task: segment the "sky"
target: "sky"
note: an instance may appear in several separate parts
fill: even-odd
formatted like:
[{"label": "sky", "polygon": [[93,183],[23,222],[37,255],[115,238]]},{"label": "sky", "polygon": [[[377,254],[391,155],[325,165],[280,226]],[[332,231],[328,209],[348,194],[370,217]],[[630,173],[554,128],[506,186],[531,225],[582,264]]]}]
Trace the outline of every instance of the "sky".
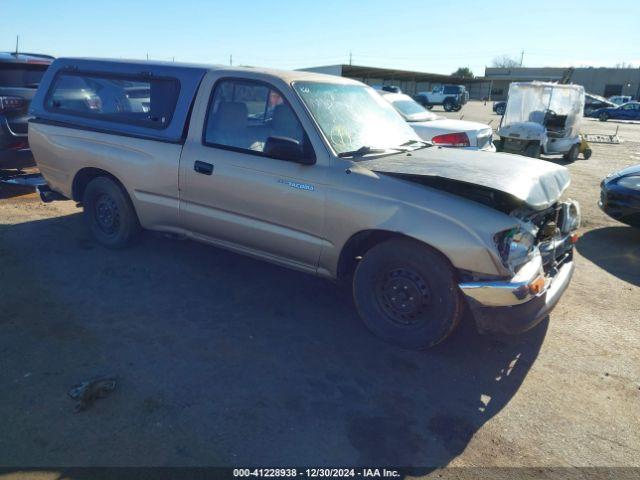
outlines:
[{"label": "sky", "polygon": [[373,66],[449,74],[459,67],[470,67],[476,76],[482,76],[495,57],[508,54],[519,61],[523,51],[523,66],[613,66],[623,62],[640,68],[640,0],[582,1],[562,0],[511,1],[383,0],[272,0],[201,1],[193,0],[110,0],[99,2],[68,0],[0,0],[0,51],[15,50],[16,35],[20,35],[20,50],[62,56],[80,56],[169,60],[221,64],[248,65],[289,69],[345,63]]}]

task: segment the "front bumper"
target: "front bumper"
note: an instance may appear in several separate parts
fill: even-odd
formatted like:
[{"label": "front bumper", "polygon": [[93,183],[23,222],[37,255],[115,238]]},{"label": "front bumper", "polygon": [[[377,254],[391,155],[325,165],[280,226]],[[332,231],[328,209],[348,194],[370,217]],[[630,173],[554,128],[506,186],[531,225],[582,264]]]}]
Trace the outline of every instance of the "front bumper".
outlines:
[{"label": "front bumper", "polygon": [[599,208],[609,216],[614,219],[636,227],[640,227],[640,193],[634,190],[627,189],[612,182],[608,183],[602,182],[600,199],[598,203]]},{"label": "front bumper", "polygon": [[538,255],[526,265],[522,267],[514,277],[506,281],[480,282],[468,282],[460,284],[460,288],[467,299],[479,331],[484,332],[490,331],[511,334],[521,333],[532,328],[545,318],[555,306],[568,286],[574,270],[573,251],[570,247],[563,255],[555,260],[552,266],[545,271],[542,261],[542,256]]}]

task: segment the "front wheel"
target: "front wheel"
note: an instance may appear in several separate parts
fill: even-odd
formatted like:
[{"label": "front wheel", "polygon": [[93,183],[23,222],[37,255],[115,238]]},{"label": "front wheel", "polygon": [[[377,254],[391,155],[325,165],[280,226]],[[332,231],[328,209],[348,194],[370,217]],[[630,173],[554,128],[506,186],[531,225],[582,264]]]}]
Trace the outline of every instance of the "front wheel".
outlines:
[{"label": "front wheel", "polygon": [[501,106],[497,108],[496,109],[496,113],[501,116],[504,115],[505,111],[506,111],[506,107],[502,106]]},{"label": "front wheel", "polygon": [[91,180],[87,186],[83,196],[84,216],[91,232],[97,242],[109,248],[123,248],[132,242],[140,231],[140,225],[135,210],[127,193],[117,182],[105,175]]},{"label": "front wheel", "polygon": [[455,106],[453,102],[449,100],[444,102],[443,107],[445,111],[450,112],[454,110]]},{"label": "front wheel", "polygon": [[433,105],[429,104],[427,104],[423,106],[428,110],[432,110],[433,109]]},{"label": "front wheel", "polygon": [[460,105],[458,105],[454,107],[454,111],[457,112],[461,110],[462,108],[462,106]]},{"label": "front wheel", "polygon": [[599,115],[599,120],[603,122],[605,122],[609,119],[609,115],[605,112],[604,112]]},{"label": "front wheel", "polygon": [[592,150],[589,148],[583,152],[583,156],[585,160],[588,160],[592,155]]},{"label": "front wheel", "polygon": [[575,162],[578,158],[579,154],[579,144],[575,144],[573,145],[572,145],[569,151],[564,155],[564,159],[565,159],[571,162]]},{"label": "front wheel", "polygon": [[366,326],[375,334],[386,341],[410,349],[426,349],[444,340],[453,330],[460,321],[463,305],[453,269],[441,255],[427,247],[408,239],[392,239],[370,249],[358,264],[353,281],[353,294],[357,309]]}]

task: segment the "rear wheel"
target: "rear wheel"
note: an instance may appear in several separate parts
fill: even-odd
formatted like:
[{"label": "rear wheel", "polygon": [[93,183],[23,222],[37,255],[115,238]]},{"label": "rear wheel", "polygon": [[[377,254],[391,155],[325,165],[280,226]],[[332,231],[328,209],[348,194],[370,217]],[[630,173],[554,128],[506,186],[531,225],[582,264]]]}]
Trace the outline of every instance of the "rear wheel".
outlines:
[{"label": "rear wheel", "polygon": [[506,108],[505,106],[498,106],[496,109],[496,113],[501,116],[504,115]]},{"label": "rear wheel", "polygon": [[445,111],[450,112],[454,110],[455,106],[454,102],[450,99],[446,99],[443,104],[443,107]]},{"label": "rear wheel", "polygon": [[528,145],[527,146],[524,151],[524,155],[530,157],[535,158],[539,158],[541,153],[541,149],[540,144],[536,143],[532,143]]},{"label": "rear wheel", "polygon": [[588,148],[583,152],[583,156],[585,160],[587,160],[591,157],[592,153],[592,150]]},{"label": "rear wheel", "polygon": [[140,225],[135,210],[127,193],[118,183],[109,177],[102,176],[91,180],[87,186],[83,196],[84,216],[92,234],[98,243],[110,248],[123,248],[132,242],[140,231]]},{"label": "rear wheel", "polygon": [[405,348],[416,349],[426,349],[444,340],[453,330],[460,320],[462,313],[462,301],[458,288],[454,273],[448,262],[438,253],[409,239],[392,239],[375,246],[367,252],[359,263],[355,272],[353,283],[354,300],[359,313],[366,326],[380,338]]},{"label": "rear wheel", "polygon": [[607,121],[609,119],[609,115],[605,112],[602,112],[599,116],[599,120],[603,122]]},{"label": "rear wheel", "polygon": [[564,159],[573,162],[577,160],[579,155],[579,144],[574,144],[570,149],[564,156]]},{"label": "rear wheel", "polygon": [[454,111],[458,112],[459,111],[463,108],[462,107],[461,105],[458,105],[454,107]]},{"label": "rear wheel", "polygon": [[426,109],[431,110],[433,109],[433,105],[429,104],[425,104],[424,106]]}]

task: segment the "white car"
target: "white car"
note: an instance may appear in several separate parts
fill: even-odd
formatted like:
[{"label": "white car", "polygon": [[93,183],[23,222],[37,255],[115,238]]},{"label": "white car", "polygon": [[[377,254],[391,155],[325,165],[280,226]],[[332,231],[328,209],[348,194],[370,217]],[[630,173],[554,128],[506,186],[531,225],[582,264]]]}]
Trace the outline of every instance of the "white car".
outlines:
[{"label": "white car", "polygon": [[619,95],[615,95],[617,96],[612,96],[608,98],[609,101],[614,103],[617,105],[621,105],[630,102],[632,98],[631,96]]},{"label": "white car", "polygon": [[380,95],[393,106],[410,125],[422,140],[431,142],[437,146],[463,148],[472,150],[497,151],[492,141],[493,131],[491,127],[482,123],[451,119],[438,116],[430,112],[410,97],[404,94],[392,93],[380,91]]}]

